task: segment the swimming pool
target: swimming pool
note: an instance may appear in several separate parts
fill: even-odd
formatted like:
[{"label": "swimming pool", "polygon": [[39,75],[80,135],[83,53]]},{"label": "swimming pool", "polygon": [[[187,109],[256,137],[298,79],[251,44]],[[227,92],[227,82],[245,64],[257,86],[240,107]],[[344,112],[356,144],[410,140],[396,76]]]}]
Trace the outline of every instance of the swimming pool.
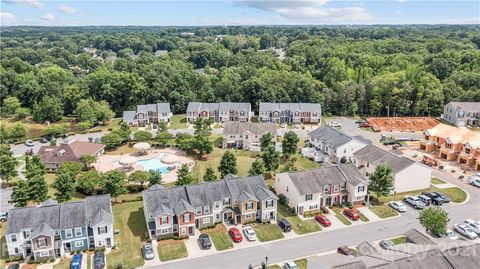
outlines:
[{"label": "swimming pool", "polygon": [[145,171],[155,170],[160,172],[162,174],[166,174],[170,172],[169,168],[168,170],[169,165],[166,164],[161,161],[161,158],[165,155],[161,155],[154,158],[145,160],[139,160],[138,163],[140,165],[144,168]]}]

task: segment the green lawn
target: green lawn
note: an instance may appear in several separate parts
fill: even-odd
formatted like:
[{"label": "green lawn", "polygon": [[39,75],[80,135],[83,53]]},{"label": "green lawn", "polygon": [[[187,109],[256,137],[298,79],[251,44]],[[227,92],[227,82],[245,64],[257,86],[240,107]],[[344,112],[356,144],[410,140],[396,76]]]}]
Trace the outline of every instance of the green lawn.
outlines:
[{"label": "green lawn", "polygon": [[312,219],[303,221],[297,216],[290,216],[292,217],[287,217],[287,219],[291,225],[294,232],[299,235],[314,232],[320,231],[321,229],[320,225],[316,221]]},{"label": "green lawn", "polygon": [[461,189],[457,187],[451,187],[453,188],[437,189],[435,190],[443,193],[449,197],[451,201],[455,203],[459,203],[464,202],[467,198],[467,193]]},{"label": "green lawn", "polygon": [[266,267],[268,268],[266,269],[281,269],[283,268],[278,265],[270,265]]},{"label": "green lawn", "polygon": [[71,264],[71,259],[69,258],[64,258],[60,259],[59,263],[54,265],[53,268],[54,269],[69,269]]},{"label": "green lawn", "polygon": [[397,245],[406,243],[406,237],[404,236],[400,236],[392,239],[389,240],[394,244]]},{"label": "green lawn", "polygon": [[278,226],[274,224],[256,224],[252,225],[252,227],[255,231],[258,239],[260,242],[264,242],[283,238],[284,236],[282,232]]},{"label": "green lawn", "polygon": [[143,210],[143,202],[139,201],[140,202],[133,202],[125,203],[113,206],[114,220],[115,220],[114,229],[120,229],[120,234],[115,237],[115,245],[117,248],[111,253],[107,255],[107,260],[108,268],[117,268],[118,265],[123,265],[124,268],[131,268],[143,266],[144,262],[141,250],[144,243],[148,238],[148,237]]},{"label": "green lawn", "polygon": [[171,122],[168,128],[171,129],[183,129],[187,128],[187,122],[186,115],[184,114],[180,114],[178,115],[173,115],[171,121]]},{"label": "green lawn", "polygon": [[[5,245],[6,247],[6,236],[5,238],[6,223],[1,223],[0,221],[0,246],[2,246],[2,249]],[[0,250],[0,268],[5,268],[5,260],[8,258],[7,251],[3,251],[3,248],[1,252]]]},{"label": "green lawn", "polygon": [[92,256],[91,254],[87,254],[87,269],[91,269],[92,265]]},{"label": "green lawn", "polygon": [[398,214],[395,210],[386,205],[379,205],[377,206],[371,206],[369,209],[377,215],[378,217],[383,218],[387,218],[397,216]]},{"label": "green lawn", "polygon": [[399,193],[392,195],[388,196],[377,199],[372,194],[372,205],[382,205],[387,203],[391,201],[402,201],[405,196],[410,195],[420,195],[422,192],[439,191],[443,193],[449,197],[451,201],[456,203],[460,203],[465,201],[467,197],[467,193],[466,193],[461,189],[457,187],[448,188],[442,189],[434,187],[431,188],[409,192]]},{"label": "green lawn", "polygon": [[338,208],[333,209],[334,213],[335,211],[335,215],[343,224],[347,225],[351,225],[352,224],[350,220],[347,219],[342,213],[342,209]]},{"label": "green lawn", "polygon": [[446,182],[437,178],[432,178],[431,183],[434,184],[445,184]]},{"label": "green lawn", "polygon": [[172,239],[168,240],[163,240],[158,242],[158,254],[161,261],[166,261],[178,259],[187,257],[188,253],[185,244],[183,240],[175,240]]},{"label": "green lawn", "polygon": [[297,160],[295,164],[295,167],[299,170],[309,170],[313,169],[320,168],[321,164],[313,161],[307,158],[303,157],[299,154],[296,155]]},{"label": "green lawn", "polygon": [[215,228],[203,230],[200,232],[203,234],[207,234],[210,236],[211,240],[217,251],[220,251],[228,249],[233,248],[233,243],[229,236],[227,231],[224,225],[220,224],[219,224],[214,227]]},{"label": "green lawn", "polygon": [[295,263],[299,268],[300,269],[307,269],[307,259],[305,258],[297,260],[294,261]]},{"label": "green lawn", "polygon": [[368,218],[359,211],[358,214],[359,212],[360,220],[364,222],[368,222],[370,220]]},{"label": "green lawn", "polygon": [[290,212],[288,208],[284,206],[279,203],[278,202],[277,209],[277,218],[278,220],[291,216],[296,216]]}]

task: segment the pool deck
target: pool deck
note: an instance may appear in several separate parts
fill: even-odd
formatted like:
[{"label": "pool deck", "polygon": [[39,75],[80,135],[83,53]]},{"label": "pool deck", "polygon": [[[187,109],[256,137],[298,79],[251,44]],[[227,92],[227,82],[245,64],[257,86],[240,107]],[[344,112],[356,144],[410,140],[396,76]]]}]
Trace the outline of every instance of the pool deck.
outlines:
[{"label": "pool deck", "polygon": [[[193,167],[195,162],[191,159],[185,156],[185,153],[179,150],[173,149],[151,149],[145,154],[134,153],[121,155],[103,155],[97,158],[97,161],[92,165],[96,170],[100,172],[105,172],[113,170],[125,171],[124,166],[119,164],[119,160],[126,156],[130,156],[135,157],[137,161],[142,160],[146,160],[150,159],[155,158],[163,154],[171,154],[177,156],[180,164],[187,164],[191,171]],[[162,174],[162,181],[165,183],[169,183],[177,181],[177,167],[166,174]],[[126,171],[127,175],[134,171],[139,170],[143,171],[144,169],[141,165],[137,164],[133,164],[131,169],[128,171]]]}]

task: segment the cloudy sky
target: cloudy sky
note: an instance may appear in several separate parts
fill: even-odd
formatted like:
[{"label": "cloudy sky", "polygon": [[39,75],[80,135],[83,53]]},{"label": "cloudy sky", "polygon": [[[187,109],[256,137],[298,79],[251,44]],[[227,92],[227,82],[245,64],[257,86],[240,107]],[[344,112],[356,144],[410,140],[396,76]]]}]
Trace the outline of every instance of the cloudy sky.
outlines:
[{"label": "cloudy sky", "polygon": [[261,1],[219,0],[207,1],[203,0],[177,1],[152,0],[142,1],[111,0],[97,1],[14,0],[1,0],[0,13],[1,25],[44,25],[48,26],[69,25],[73,26],[88,25],[262,25],[279,24],[284,25],[307,24],[480,24],[480,0],[475,0],[341,0],[291,0],[283,1],[265,0]]}]

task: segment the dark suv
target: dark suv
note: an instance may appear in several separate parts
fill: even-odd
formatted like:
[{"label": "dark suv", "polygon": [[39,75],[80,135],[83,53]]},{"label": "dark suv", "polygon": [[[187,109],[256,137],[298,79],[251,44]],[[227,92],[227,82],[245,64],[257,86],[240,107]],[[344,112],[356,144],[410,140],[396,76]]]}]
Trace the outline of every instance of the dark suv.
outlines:
[{"label": "dark suv", "polygon": [[291,230],[291,224],[287,221],[289,220],[283,219],[278,222],[279,227],[281,228],[283,232],[290,232]]},{"label": "dark suv", "polygon": [[211,241],[208,235],[206,234],[201,234],[198,239],[201,249],[210,249],[212,245]]},{"label": "dark suv", "polygon": [[434,192],[423,192],[422,195],[424,195],[432,199],[432,204],[440,206],[441,205],[444,203],[444,200],[438,195]]},{"label": "dark suv", "polygon": [[103,252],[96,252],[94,255],[94,268],[97,269],[103,269],[105,266],[105,253]]}]

